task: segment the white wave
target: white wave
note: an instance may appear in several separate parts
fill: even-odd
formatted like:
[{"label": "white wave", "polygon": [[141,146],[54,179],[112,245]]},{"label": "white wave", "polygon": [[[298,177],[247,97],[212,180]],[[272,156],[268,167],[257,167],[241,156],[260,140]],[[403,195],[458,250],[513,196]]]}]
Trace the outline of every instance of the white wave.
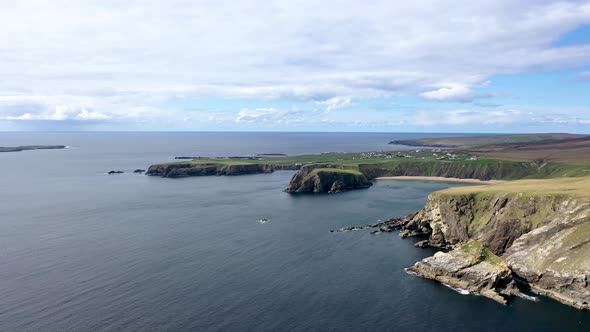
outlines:
[{"label": "white wave", "polygon": [[407,268],[404,268],[404,270],[407,274],[412,275],[418,276],[418,274],[412,271]]},{"label": "white wave", "polygon": [[261,219],[257,221],[260,222],[258,223],[265,224],[271,220],[267,219]]},{"label": "white wave", "polygon": [[465,295],[469,295],[470,293],[469,291],[464,289],[458,288],[456,288],[444,283],[441,283],[445,286],[459,293],[460,294]]},{"label": "white wave", "polygon": [[523,299],[535,302],[539,301],[537,297],[532,296],[525,294],[521,293],[520,295],[519,293],[519,297],[523,298]]}]

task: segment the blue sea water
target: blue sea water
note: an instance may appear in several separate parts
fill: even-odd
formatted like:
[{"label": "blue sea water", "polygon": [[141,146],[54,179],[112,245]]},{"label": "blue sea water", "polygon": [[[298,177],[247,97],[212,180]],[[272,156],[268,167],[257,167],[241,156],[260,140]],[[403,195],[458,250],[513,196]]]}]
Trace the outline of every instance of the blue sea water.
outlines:
[{"label": "blue sea water", "polygon": [[[590,315],[540,296],[537,303],[516,298],[508,307],[478,296],[460,294],[440,284],[404,273],[404,268],[433,253],[431,249],[416,249],[413,240],[402,240],[395,233],[372,235],[365,231],[331,233],[335,229],[411,213],[421,208],[431,192],[459,184],[421,181],[378,181],[369,189],[333,195],[292,195],[282,192],[293,173],[285,171],[259,175],[166,179],[130,173],[137,168],[146,168],[153,163],[171,160],[176,155],[226,156],[265,153],[291,154],[399,149],[386,144],[389,140],[425,136],[420,134],[276,133],[0,133],[0,146],[35,144],[65,144],[69,149],[0,153],[0,331],[388,331],[404,330],[425,331],[581,331],[590,329]],[[126,174],[106,176],[108,170],[124,170]]]}]

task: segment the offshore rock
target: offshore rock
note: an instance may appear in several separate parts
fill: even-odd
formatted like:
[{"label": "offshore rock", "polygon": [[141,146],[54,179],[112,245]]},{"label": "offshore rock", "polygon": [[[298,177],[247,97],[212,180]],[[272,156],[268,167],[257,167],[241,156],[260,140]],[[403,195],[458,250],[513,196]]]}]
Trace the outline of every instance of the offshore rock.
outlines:
[{"label": "offshore rock", "polygon": [[321,192],[336,193],[354,189],[368,188],[373,184],[363,174],[357,171],[345,169],[331,168],[327,165],[315,165],[313,166],[304,166],[294,175],[285,191],[291,193],[301,193],[306,192],[319,193]]}]

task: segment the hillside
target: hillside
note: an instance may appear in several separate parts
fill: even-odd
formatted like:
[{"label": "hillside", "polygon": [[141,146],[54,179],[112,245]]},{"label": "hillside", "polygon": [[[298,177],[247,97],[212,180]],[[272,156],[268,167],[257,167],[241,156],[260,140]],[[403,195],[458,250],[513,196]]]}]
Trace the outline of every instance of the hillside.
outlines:
[{"label": "hillside", "polygon": [[551,162],[574,164],[590,164],[590,136],[553,140],[549,140],[521,143],[511,143],[484,145],[469,149],[470,153],[489,158],[508,160],[521,160],[525,161],[540,160]]},{"label": "hillside", "polygon": [[462,136],[458,137],[447,137],[425,138],[406,140],[395,140],[388,143],[391,144],[428,147],[457,148],[468,148],[477,146],[507,143],[518,143],[535,142],[549,140],[556,140],[576,138],[582,137],[582,135],[569,134],[565,133],[540,133],[538,134],[521,134],[499,135]]}]

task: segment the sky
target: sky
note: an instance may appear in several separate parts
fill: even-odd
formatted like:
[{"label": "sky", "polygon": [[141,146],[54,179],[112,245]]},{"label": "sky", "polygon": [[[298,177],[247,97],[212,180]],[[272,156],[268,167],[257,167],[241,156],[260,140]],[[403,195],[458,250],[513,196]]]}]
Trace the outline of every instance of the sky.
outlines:
[{"label": "sky", "polygon": [[124,1],[0,0],[0,130],[79,131],[311,131],[378,132],[464,132],[477,133],[557,132],[590,133],[590,1],[529,0],[456,1],[345,1],[196,0],[192,1],[162,0]]}]

